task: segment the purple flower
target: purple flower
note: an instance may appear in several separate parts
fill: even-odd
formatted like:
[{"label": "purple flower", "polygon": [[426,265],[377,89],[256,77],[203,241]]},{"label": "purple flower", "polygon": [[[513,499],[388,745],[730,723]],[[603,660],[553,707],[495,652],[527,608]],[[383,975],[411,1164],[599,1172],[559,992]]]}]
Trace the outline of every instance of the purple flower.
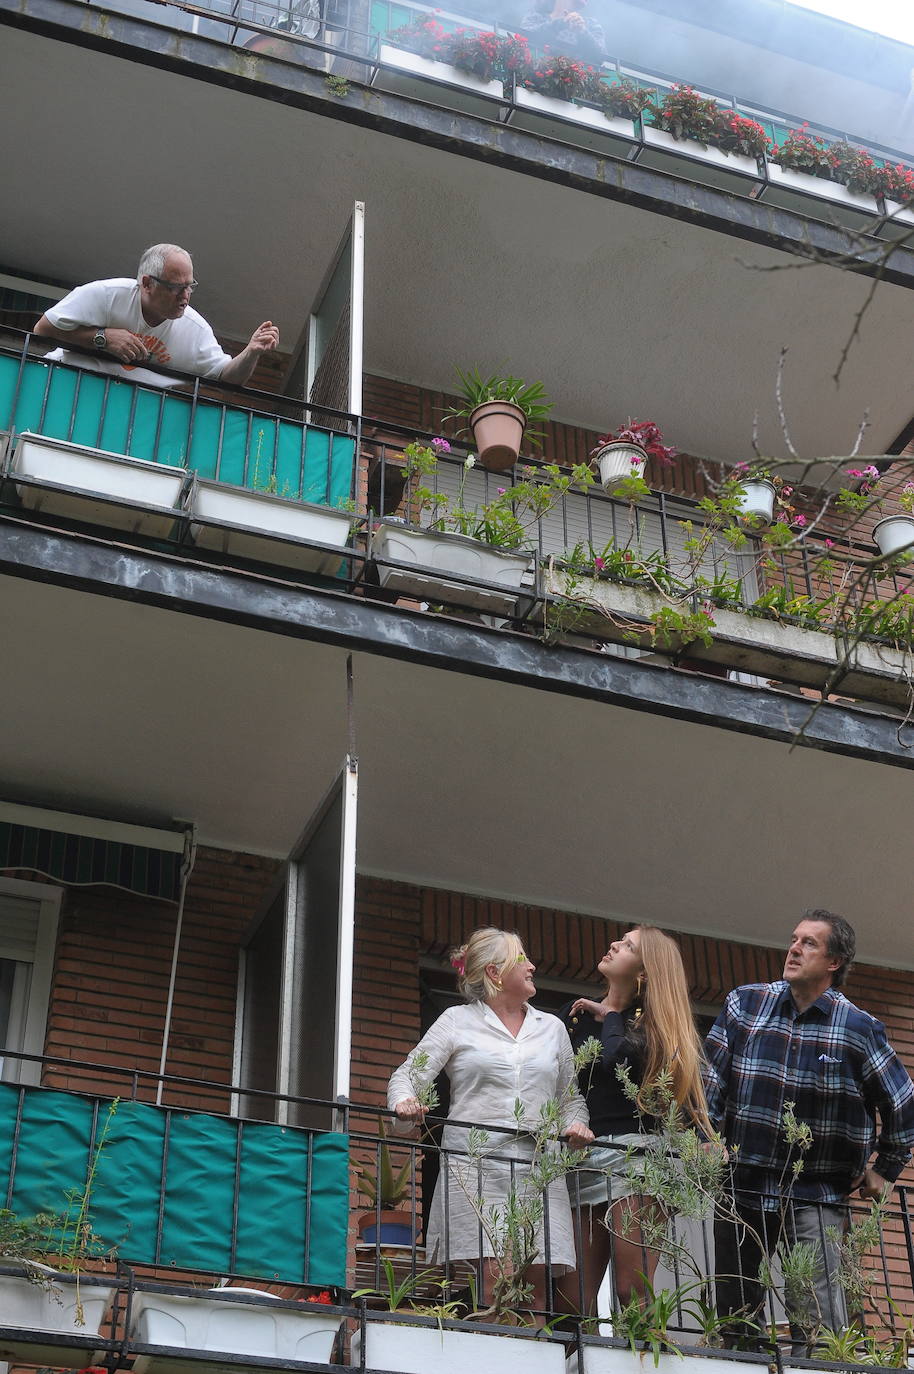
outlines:
[{"label": "purple flower", "polygon": [[436,450],[440,454],[445,453],[449,453],[451,447],[449,443],[446,439],[439,437],[431,439],[431,447]]}]

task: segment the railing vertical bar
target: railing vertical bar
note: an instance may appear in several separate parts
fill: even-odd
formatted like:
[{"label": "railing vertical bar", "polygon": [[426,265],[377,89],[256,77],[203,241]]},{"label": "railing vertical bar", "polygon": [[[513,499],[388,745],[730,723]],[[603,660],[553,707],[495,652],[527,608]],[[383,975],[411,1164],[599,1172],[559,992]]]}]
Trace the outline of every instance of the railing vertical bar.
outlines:
[{"label": "railing vertical bar", "polygon": [[236,1139],[234,1165],[234,1175],[230,1240],[229,1269],[233,1275],[237,1269],[237,1240],[240,1199],[240,1182],[244,1124],[243,1120],[239,1119],[236,1122]]},{"label": "railing vertical bar", "polygon": [[[16,433],[16,416],[26,364],[28,360],[28,350],[31,339],[31,333],[26,333],[20,353],[16,382],[11,403],[7,426],[12,433]],[[49,371],[53,369],[53,364],[47,364]]]},{"label": "railing vertical bar", "polygon": [[49,399],[49,395],[54,372],[53,367],[49,367],[47,371],[38,421],[38,433],[43,431]]},{"label": "railing vertical bar", "polygon": [[[296,495],[299,500],[304,499],[304,478],[305,474],[308,428],[307,422],[303,420],[301,427],[300,441],[299,466],[299,475],[298,486]],[[329,454],[328,456],[328,468],[329,466]]]},{"label": "railing vertical bar", "polygon": [[132,456],[131,453],[135,423],[138,398],[140,393],[140,387],[133,387],[132,390],[130,407],[128,417],[128,422],[126,440],[126,452],[128,456]]},{"label": "railing vertical bar", "polygon": [[200,384],[200,378],[196,377],[194,381],[189,420],[188,424],[186,456],[184,464],[185,468],[190,469],[191,459],[191,452],[194,429],[199,396]]},{"label": "railing vertical bar", "polygon": [[221,480],[221,468],[224,440],[225,423],[227,411],[227,405],[221,402],[220,409],[220,419],[217,443],[216,460],[214,476],[215,480]]},{"label": "railing vertical bar", "polygon": [[310,1281],[311,1242],[311,1204],[313,1169],[313,1159],[315,1143],[315,1133],[312,1129],[307,1132],[308,1146],[306,1172],[305,1221],[304,1256],[304,1264],[303,1279],[306,1283]]},{"label": "railing vertical bar", "polygon": [[67,442],[71,441],[75,428],[83,378],[86,374],[82,369],[78,369],[76,376],[73,397],[67,431]]},{"label": "railing vertical bar", "polygon": [[20,1086],[17,1096],[17,1107],[11,1143],[10,1166],[7,1189],[6,1208],[11,1210],[18,1155],[18,1151],[21,1133],[22,1116],[25,1097],[25,1086]]},{"label": "railing vertical bar", "polygon": [[163,1141],[162,1163],[160,1175],[160,1194],[156,1225],[154,1262],[157,1266],[161,1261],[162,1234],[164,1217],[170,1136],[172,1113],[171,1108],[166,1108]]},{"label": "railing vertical bar", "polygon": [[156,422],[156,427],[153,441],[151,461],[157,462],[161,436],[164,414],[164,408],[166,396],[163,391],[158,397],[158,410]]},{"label": "railing vertical bar", "polygon": [[96,448],[102,448],[102,439],[107,412],[111,381],[111,377],[106,377],[96,434]]},{"label": "railing vertical bar", "polygon": [[242,485],[248,487],[248,478],[250,459],[250,450],[253,420],[253,412],[248,410],[246,433],[244,459],[242,478]]}]

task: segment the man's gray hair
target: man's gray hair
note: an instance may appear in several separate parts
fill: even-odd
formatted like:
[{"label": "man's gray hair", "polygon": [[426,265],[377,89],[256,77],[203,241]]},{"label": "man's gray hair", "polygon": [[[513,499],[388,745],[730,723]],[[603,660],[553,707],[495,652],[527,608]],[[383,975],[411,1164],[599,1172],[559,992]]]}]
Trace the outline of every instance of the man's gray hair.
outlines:
[{"label": "man's gray hair", "polygon": [[173,254],[183,254],[189,257],[192,256],[186,250],[176,244],[160,243],[147,248],[140,259],[137,271],[137,280],[140,284],[144,275],[163,277],[166,259]]}]

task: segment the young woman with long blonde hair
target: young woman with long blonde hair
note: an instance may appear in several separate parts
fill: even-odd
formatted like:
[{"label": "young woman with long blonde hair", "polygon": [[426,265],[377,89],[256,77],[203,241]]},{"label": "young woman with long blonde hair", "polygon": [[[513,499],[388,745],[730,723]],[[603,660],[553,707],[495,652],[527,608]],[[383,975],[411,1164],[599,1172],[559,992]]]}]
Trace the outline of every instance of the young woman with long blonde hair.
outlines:
[{"label": "young woman with long blonde hair", "polygon": [[[712,1135],[701,1078],[702,1049],[690,1007],[688,986],[679,948],[673,940],[654,926],[637,926],[612,943],[597,967],[607,990],[600,1001],[580,996],[562,1013],[575,1049],[592,1035],[603,1043],[601,1059],[582,1073],[582,1087],[596,1140],[576,1180],[571,1178],[572,1205],[580,1209],[581,1236],[580,1279],[562,1282],[566,1306],[577,1311],[583,1295],[583,1313],[594,1313],[597,1294],[611,1256],[616,1301],[622,1306],[644,1291],[644,1281],[652,1282],[658,1255],[645,1245],[640,1223],[653,1200],[642,1195],[630,1175],[637,1171],[638,1149],[659,1125],[651,1113],[651,1090],[661,1074],[669,1073],[670,1087],[686,1126],[695,1126],[706,1139]],[[624,1064],[639,1091],[635,1102],[626,1095],[615,1069]]]}]

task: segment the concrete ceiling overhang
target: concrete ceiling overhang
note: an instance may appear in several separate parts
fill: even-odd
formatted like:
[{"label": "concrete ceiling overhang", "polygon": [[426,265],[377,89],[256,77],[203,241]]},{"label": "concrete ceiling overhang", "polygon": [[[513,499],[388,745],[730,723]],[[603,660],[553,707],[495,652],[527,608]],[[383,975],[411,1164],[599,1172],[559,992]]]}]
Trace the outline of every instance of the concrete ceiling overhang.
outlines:
[{"label": "concrete ceiling overhang", "polygon": [[201,288],[194,302],[220,331],[242,339],[267,315],[277,320],[290,347],[301,329],[356,198],[367,202],[365,369],[445,391],[453,386],[455,364],[498,368],[546,381],[561,420],[599,429],[633,416],[654,418],[681,449],[729,461],[749,457],[755,415],[763,452],[785,452],[774,397],[780,348],[788,348],[783,397],[793,439],[802,457],[849,453],[865,409],[872,419],[864,450],[884,452],[911,418],[908,354],[914,296],[900,285],[879,284],[838,385],[832,375],[871,282],[831,266],[801,264],[784,253],[628,204],[210,83],[133,61],[6,26],[0,62],[6,109],[0,147],[8,188],[0,213],[3,265],[29,275],[69,281],[132,273],[139,250],[156,239],[184,242],[193,250]]},{"label": "concrete ceiling overhang", "polygon": [[[800,910],[821,905],[845,911],[859,929],[861,959],[914,968],[914,926],[910,920],[909,833],[913,771],[774,742],[753,735],[357,651],[353,662],[355,745],[360,767],[358,866],[365,873],[629,921],[653,920],[669,927],[780,946]],[[193,819],[205,844],[285,856],[342,763],[347,750],[346,649],[17,578],[0,579],[1,792],[6,799],[148,823]]]}]

